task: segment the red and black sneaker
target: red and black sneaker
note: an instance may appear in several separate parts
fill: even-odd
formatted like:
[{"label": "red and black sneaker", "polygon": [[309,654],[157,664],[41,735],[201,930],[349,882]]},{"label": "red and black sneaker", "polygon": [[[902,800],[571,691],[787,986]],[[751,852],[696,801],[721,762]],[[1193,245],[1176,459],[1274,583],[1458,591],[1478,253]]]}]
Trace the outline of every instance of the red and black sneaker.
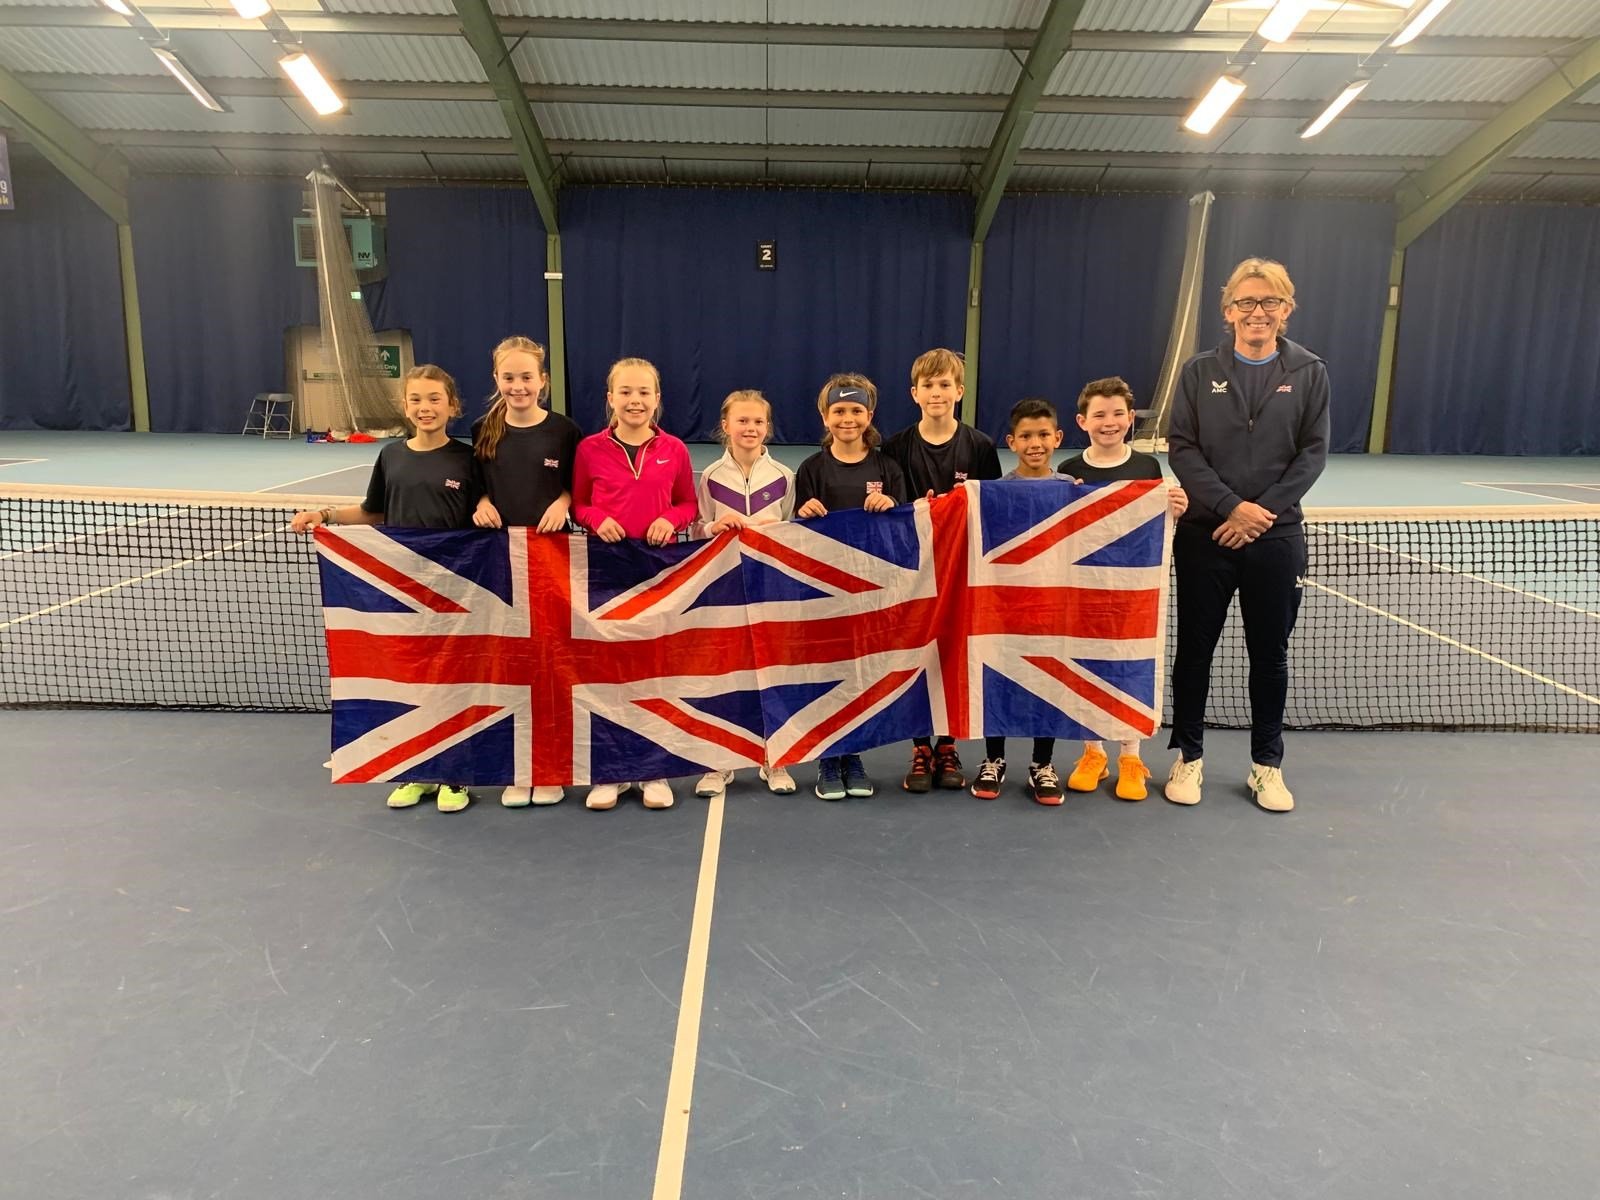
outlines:
[{"label": "red and black sneaker", "polygon": [[942,789],[960,790],[966,788],[967,782],[956,746],[952,740],[938,745],[934,750],[935,768],[937,786]]},{"label": "red and black sneaker", "polygon": [[978,799],[991,800],[998,797],[1006,775],[1006,763],[1004,759],[986,759],[981,762],[980,768],[971,788],[971,794]]},{"label": "red and black sneaker", "polygon": [[1051,763],[1029,765],[1029,782],[1035,801],[1041,805],[1054,806],[1061,805],[1065,799],[1058,773]]},{"label": "red and black sneaker", "polygon": [[906,791],[916,793],[926,793],[931,790],[933,782],[933,751],[930,745],[916,744],[914,748],[910,768],[903,781],[903,786]]}]

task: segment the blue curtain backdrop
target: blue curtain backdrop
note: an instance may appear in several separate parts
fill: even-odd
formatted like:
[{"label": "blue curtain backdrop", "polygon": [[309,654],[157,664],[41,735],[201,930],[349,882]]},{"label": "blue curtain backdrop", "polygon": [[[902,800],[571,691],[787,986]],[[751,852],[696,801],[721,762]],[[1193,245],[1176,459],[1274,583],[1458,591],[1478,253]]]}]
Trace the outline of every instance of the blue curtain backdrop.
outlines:
[{"label": "blue curtain backdrop", "polygon": [[1265,257],[1284,262],[1296,286],[1296,309],[1287,335],[1326,359],[1331,385],[1331,449],[1336,452],[1364,452],[1369,431],[1393,233],[1393,208],[1383,203],[1277,197],[1219,196],[1214,203],[1208,240],[1202,298],[1199,346],[1214,346],[1227,335],[1220,311],[1220,293],[1232,268],[1245,257]]},{"label": "blue curtain backdrop", "polygon": [[374,327],[410,329],[416,362],[436,362],[455,377],[461,390],[465,417],[451,431],[464,434],[468,423],[485,409],[484,400],[493,391],[491,350],[506,335],[521,334],[548,345],[548,314],[545,278],[546,235],[530,193],[524,188],[397,188],[388,190],[386,243],[390,274],[383,288],[368,296]]},{"label": "blue curtain backdrop", "polygon": [[0,215],[0,429],[119,430],[130,426],[130,394],[115,224],[66,179],[47,165],[14,162],[15,210]]},{"label": "blue curtain backdrop", "polygon": [[[618,356],[649,358],[661,370],[666,428],[682,437],[714,437],[722,398],[734,388],[759,387],[774,405],[776,441],[807,444],[821,437],[815,397],[827,375],[844,370],[863,371],[879,386],[879,426],[891,433],[919,415],[909,396],[909,365],[920,352],[935,346],[962,348],[971,202],[966,196],[751,190],[573,188],[561,194],[570,398],[574,417],[586,432],[602,426],[606,370]],[[757,270],[757,241],[777,241],[777,270]]]},{"label": "blue curtain backdrop", "polygon": [[1187,204],[1182,196],[1125,196],[1031,195],[1003,199],[985,244],[978,425],[1003,444],[1010,407],[1024,396],[1041,395],[1055,403],[1067,434],[1064,445],[1087,444],[1074,422],[1076,397],[1083,384],[1095,378],[1121,374],[1142,403],[1156,385],[1182,266]]},{"label": "blue curtain backdrop", "polygon": [[1391,401],[1390,450],[1402,453],[1526,455],[1600,455],[1600,210],[1592,208],[1469,205],[1452,210],[1415,242],[1408,252],[1396,371]]},{"label": "blue curtain backdrop", "polygon": [[132,222],[153,430],[157,431],[239,433],[255,392],[284,390],[284,329],[295,324],[318,324],[314,269],[295,267],[292,220],[302,214],[303,186],[297,182],[164,177],[135,179],[131,195]]}]

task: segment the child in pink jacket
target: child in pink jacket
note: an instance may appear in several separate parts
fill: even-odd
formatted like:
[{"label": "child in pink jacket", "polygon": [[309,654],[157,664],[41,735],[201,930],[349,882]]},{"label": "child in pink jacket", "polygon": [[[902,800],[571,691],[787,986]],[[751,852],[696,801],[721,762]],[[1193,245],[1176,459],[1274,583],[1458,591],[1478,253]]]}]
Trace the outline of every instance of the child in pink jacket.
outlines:
[{"label": "child in pink jacket", "polygon": [[[571,517],[594,535],[609,543],[638,537],[655,546],[665,545],[698,517],[698,502],[689,454],[683,442],[656,427],[660,403],[659,373],[651,363],[641,358],[622,358],[611,367],[607,381],[608,429],[581,440],[574,459]],[[673,793],[665,778],[641,783],[643,804],[649,808],[669,808],[675,803]],[[592,787],[585,802],[589,809],[610,809],[632,784],[602,784]]]}]

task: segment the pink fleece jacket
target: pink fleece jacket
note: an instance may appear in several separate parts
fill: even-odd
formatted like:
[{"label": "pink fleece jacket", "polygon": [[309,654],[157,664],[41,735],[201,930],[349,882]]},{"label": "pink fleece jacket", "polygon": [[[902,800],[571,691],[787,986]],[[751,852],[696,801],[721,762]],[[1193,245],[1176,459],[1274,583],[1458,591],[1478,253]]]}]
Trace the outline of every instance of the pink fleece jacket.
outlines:
[{"label": "pink fleece jacket", "polygon": [[684,443],[672,435],[657,431],[638,453],[637,472],[623,449],[612,438],[610,429],[589,436],[580,441],[574,460],[572,516],[580,525],[594,533],[607,516],[619,522],[629,538],[642,538],[654,520],[663,516],[677,529],[683,529],[697,517],[698,505],[689,453]]}]

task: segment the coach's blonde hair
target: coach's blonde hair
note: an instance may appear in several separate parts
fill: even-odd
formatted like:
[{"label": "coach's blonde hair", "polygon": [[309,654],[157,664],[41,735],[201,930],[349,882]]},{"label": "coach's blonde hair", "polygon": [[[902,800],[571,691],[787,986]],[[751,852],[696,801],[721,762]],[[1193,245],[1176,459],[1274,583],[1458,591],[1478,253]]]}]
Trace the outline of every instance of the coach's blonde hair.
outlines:
[{"label": "coach's blonde hair", "polygon": [[1251,278],[1259,278],[1269,285],[1275,293],[1287,301],[1288,310],[1284,315],[1282,328],[1287,328],[1289,314],[1293,313],[1295,290],[1294,285],[1284,265],[1274,260],[1256,257],[1251,257],[1242,261],[1234,268],[1222,290],[1221,309],[1225,321],[1231,326],[1232,322],[1228,320],[1228,312],[1237,291],[1244,281]]}]

